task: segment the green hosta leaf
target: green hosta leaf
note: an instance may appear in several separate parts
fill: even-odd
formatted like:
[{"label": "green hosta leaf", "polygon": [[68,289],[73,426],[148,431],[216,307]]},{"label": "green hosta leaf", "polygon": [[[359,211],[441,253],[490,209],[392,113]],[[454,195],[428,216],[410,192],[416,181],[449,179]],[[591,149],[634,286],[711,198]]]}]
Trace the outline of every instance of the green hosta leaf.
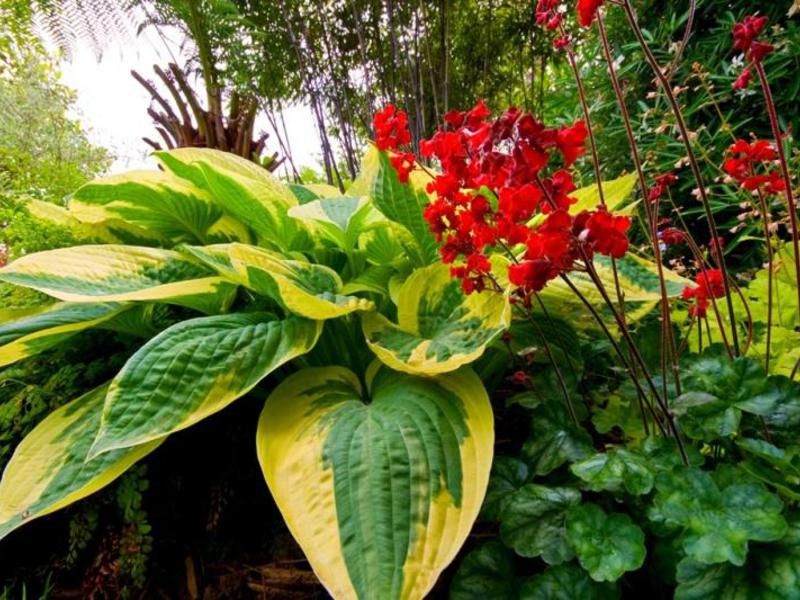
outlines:
[{"label": "green hosta leaf", "polygon": [[338,187],[326,184],[304,184],[288,183],[286,187],[293,193],[297,200],[301,205],[323,198],[327,198],[340,196],[341,192]]},{"label": "green hosta leaf", "polygon": [[612,600],[620,597],[616,585],[611,583],[598,583],[592,580],[583,569],[571,563],[547,568],[543,573],[525,580],[521,587],[519,595],[520,600]]},{"label": "green hosta leaf", "polygon": [[582,460],[594,453],[591,438],[583,428],[575,426],[570,420],[563,406],[555,403],[564,401],[560,398],[553,398],[550,403],[543,405],[533,414],[531,432],[522,449],[522,457],[530,465],[532,472],[538,475],[546,475],[566,463]]},{"label": "green hosta leaf", "polygon": [[[660,304],[661,298],[657,265],[651,261],[629,253],[616,261],[618,275],[621,289],[624,295],[626,318],[629,323],[634,323],[651,313]],[[549,313],[565,320],[579,328],[596,330],[598,326],[595,320],[587,310],[582,302],[563,281],[557,279],[548,283],[540,295]],[[586,273],[573,272],[568,276],[582,294],[586,298],[596,307],[607,323],[613,323],[613,318],[600,293],[590,277]],[[610,259],[599,255],[594,258],[595,268],[606,289],[614,299],[615,282]],[[691,282],[666,269],[664,273],[668,296],[676,299]]]},{"label": "green hosta leaf", "polygon": [[780,539],[786,532],[786,522],[781,515],[782,503],[777,497],[769,493],[762,484],[748,481],[730,484],[721,489],[709,473],[697,469],[683,468],[661,473],[656,479],[656,494],[649,515],[652,520],[684,529],[681,538],[684,550],[694,560],[708,564],[728,561],[739,566],[744,565],[748,547],[748,540],[769,541]]},{"label": "green hosta leaf", "polygon": [[572,473],[588,484],[588,489],[595,491],[609,491],[617,493],[625,491],[633,495],[645,495],[652,489],[654,481],[654,475],[646,459],[635,453],[621,448],[609,450],[605,453],[599,453],[585,460],[576,463],[571,466]]},{"label": "green hosta leaf", "polygon": [[424,191],[416,189],[412,184],[401,184],[386,152],[380,152],[374,148],[370,150],[379,154],[379,167],[372,182],[369,194],[375,206],[379,210],[388,218],[406,228],[414,238],[418,251],[418,263],[423,265],[432,263],[438,259],[437,244],[423,216],[424,208],[429,201]]},{"label": "green hosta leaf", "polygon": [[488,345],[508,327],[511,313],[507,296],[490,291],[466,295],[462,292],[459,281],[451,278],[448,265],[436,264],[417,270],[404,282],[398,297],[398,324],[393,323],[377,312],[363,315],[363,329],[369,345],[381,361],[394,369],[410,373],[433,374],[451,371],[480,357]]},{"label": "green hosta leaf", "polygon": [[219,207],[252,229],[263,240],[274,244],[280,249],[288,249],[299,232],[295,222],[287,216],[289,208],[298,204],[295,195],[275,177],[259,165],[230,153],[207,149],[182,148],[173,150],[155,153],[164,167],[208,192]]},{"label": "green hosta leaf", "polygon": [[57,304],[29,309],[0,311],[0,367],[7,365],[45,350],[86,329],[94,327],[116,316],[128,308],[126,305],[114,303],[88,304],[56,303]]},{"label": "green hosta leaf", "polygon": [[115,245],[86,245],[50,250],[25,256],[0,269],[0,281],[32,288],[64,301],[88,303],[135,301],[159,301],[182,305],[205,312],[216,312],[226,309],[232,300],[236,287],[214,274],[210,269],[174,251],[146,247]]},{"label": "green hosta leaf", "polygon": [[330,240],[346,251],[350,250],[355,246],[359,235],[369,227],[386,220],[373,208],[366,197],[341,197],[341,196],[316,200],[291,208],[288,215],[319,230],[322,236]]},{"label": "green hosta leaf", "polygon": [[496,456],[493,463],[487,493],[481,511],[481,517],[491,520],[499,520],[502,509],[512,497],[514,492],[527,482],[529,475],[529,470],[525,463],[515,458],[506,456]]},{"label": "green hosta leaf", "polygon": [[675,592],[675,600],[786,600],[800,597],[800,520],[796,514],[789,518],[789,530],[781,540],[771,544],[754,544],[746,564],[740,568],[727,563],[708,565],[685,558],[678,566],[677,574],[678,586]]},{"label": "green hosta leaf", "polygon": [[33,519],[58,510],[91,494],[109,484],[136,462],[151,452],[160,444],[161,440],[131,448],[108,453],[87,462],[86,457],[94,434],[99,426],[107,386],[103,386],[76,399],[53,412],[35,427],[21,442],[6,466],[0,485],[0,538]]},{"label": "green hosta leaf", "polygon": [[[116,218],[146,229],[154,231],[175,243],[209,243],[214,237],[221,241],[249,241],[246,227],[234,222],[226,222],[222,210],[214,204],[207,192],[170,173],[155,171],[135,171],[103,178],[87,183],[75,192],[70,201],[69,212],[83,222],[100,223]],[[224,235],[209,233],[215,228]]]},{"label": "green hosta leaf", "polygon": [[408,234],[396,227],[380,227],[362,233],[359,237],[359,246],[368,262],[373,265],[380,266],[398,267],[409,264],[406,249],[407,244],[404,239]]},{"label": "green hosta leaf", "polygon": [[357,311],[369,311],[374,309],[374,305],[371,301],[356,297],[341,294],[342,282],[338,274],[330,268],[321,265],[286,259],[279,255],[257,247],[238,244],[232,244],[229,253],[234,268],[243,282],[258,293],[272,297],[277,300],[288,310],[303,317],[321,320],[335,318]]},{"label": "green hosta leaf", "polygon": [[265,479],[286,522],[324,586],[334,598],[379,598],[383,600],[423,598],[465,541],[478,514],[488,481],[494,442],[492,407],[479,379],[467,369],[433,378],[414,377],[390,370],[376,361],[366,372],[366,390],[355,373],[340,367],[308,368],[288,377],[268,398],[258,424],[257,450]]},{"label": "green hosta leaf", "polygon": [[[624,214],[631,211],[619,208],[629,198],[638,181],[636,173],[632,173],[613,180],[602,182],[606,206],[608,210]],[[570,207],[570,213],[576,214],[584,210],[594,210],[601,202],[597,183],[576,190],[569,195],[578,201]]]},{"label": "green hosta leaf", "polygon": [[570,507],[580,503],[581,493],[575,489],[563,487],[550,487],[532,484],[528,484],[512,494],[502,510],[500,534],[503,541],[522,556],[529,557],[541,556],[546,563],[553,565],[559,564],[574,557],[574,553],[567,543],[564,522],[567,511]]},{"label": "green hosta leaf", "polygon": [[383,296],[389,296],[389,283],[392,277],[397,272],[391,267],[368,266],[361,274],[347,282],[341,289],[342,294],[354,294],[360,292],[367,292],[376,293]]},{"label": "green hosta leaf", "polygon": [[107,395],[101,426],[91,452],[93,456],[157,439],[190,426],[222,409],[248,391],[275,369],[312,348],[320,335],[321,323],[291,317],[280,322],[266,313],[241,313],[192,319],[173,325],[148,342],[133,355],[112,382]]},{"label": "green hosta leaf", "polygon": [[512,552],[499,542],[495,541],[490,541],[467,555],[460,564],[450,587],[449,600],[468,600],[511,599],[515,598],[517,585],[514,576],[514,557]]},{"label": "green hosta leaf", "polygon": [[640,568],[644,562],[646,551],[644,543],[645,537],[643,531],[633,523],[628,515],[619,513],[607,514],[596,504],[581,504],[570,508],[567,513],[566,522],[567,540],[575,552],[581,565],[595,581],[615,581],[626,572]]}]

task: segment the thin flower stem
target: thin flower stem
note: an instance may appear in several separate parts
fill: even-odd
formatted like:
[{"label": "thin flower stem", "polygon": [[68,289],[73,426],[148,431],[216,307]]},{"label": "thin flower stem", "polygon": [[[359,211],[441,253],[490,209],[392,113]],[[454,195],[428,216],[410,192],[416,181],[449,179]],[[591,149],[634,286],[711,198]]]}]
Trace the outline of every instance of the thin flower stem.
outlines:
[{"label": "thin flower stem", "polygon": [[[616,353],[624,364],[632,382],[642,396],[646,398],[646,393],[637,377],[633,374],[632,367],[622,349],[605,324],[601,316],[592,304],[566,275],[562,274],[561,277],[589,311],[603,331],[611,343]],[[666,436],[667,432],[651,401],[648,400],[647,406],[650,411],[657,426],[662,435]],[[648,385],[656,397],[658,393],[652,381],[648,379]]]},{"label": "thin flower stem", "polygon": [[696,11],[696,0],[690,0],[690,6],[686,25],[683,37],[666,76],[667,80],[671,80],[677,70],[689,40],[693,28]]},{"label": "thin flower stem", "polygon": [[768,262],[767,266],[768,272],[768,295],[767,318],[765,365],[765,371],[769,373],[771,349],[771,338],[773,322],[773,273],[774,255],[771,241],[770,222],[770,216],[765,198],[761,189],[759,188],[757,193],[764,230]]},{"label": "thin flower stem", "polygon": [[[667,403],[667,398],[662,398],[659,394],[649,373],[646,365],[634,341],[627,330],[623,330],[623,335],[633,355],[636,362],[644,374],[653,393],[668,423],[671,432],[677,443],[683,460],[688,466],[688,460],[683,442]],[[609,307],[615,319],[620,323],[620,316],[616,313],[605,289],[591,262],[587,260],[586,265],[589,274]]]},{"label": "thin flower stem", "polygon": [[[643,199],[654,256],[658,271],[659,287],[661,298],[662,324],[662,332],[669,332],[669,335],[662,335],[662,356],[666,352],[666,344],[670,343],[671,357],[671,367],[677,394],[681,393],[680,373],[677,361],[677,353],[671,333],[672,329],[669,300],[664,273],[663,261],[657,235],[657,219],[658,215],[649,204],[649,192],[630,117],[623,92],[615,69],[610,45],[600,11],[598,11],[597,20],[605,60],[607,64],[612,85],[623,119],[630,149]],[[662,374],[665,381],[668,375],[665,369]]]},{"label": "thin flower stem", "polygon": [[733,302],[729,283],[728,274],[721,243],[713,213],[709,200],[703,177],[692,144],[687,126],[680,106],[663,71],[648,44],[638,24],[636,15],[630,0],[622,0],[622,6],[629,24],[649,65],[665,94],[675,117],[693,174],[698,186],[698,195],[703,206],[715,250],[712,255],[718,267],[722,273],[722,278],[730,321],[734,352],[739,356],[739,346]]},{"label": "thin flower stem", "polygon": [[785,192],[790,221],[794,254],[794,262],[796,282],[796,289],[798,297],[798,312],[800,312],[800,237],[798,230],[797,208],[795,204],[791,177],[789,170],[776,108],[766,72],[761,62],[756,62],[756,68],[767,107],[771,126],[778,154],[782,174],[786,187]]}]

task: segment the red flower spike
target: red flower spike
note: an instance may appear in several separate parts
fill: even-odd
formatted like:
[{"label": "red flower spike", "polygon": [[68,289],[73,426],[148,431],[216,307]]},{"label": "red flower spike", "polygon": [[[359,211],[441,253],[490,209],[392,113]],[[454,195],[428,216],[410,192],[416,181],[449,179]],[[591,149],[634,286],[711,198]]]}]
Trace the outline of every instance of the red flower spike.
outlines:
[{"label": "red flower spike", "polygon": [[578,0],[577,7],[578,20],[580,25],[585,28],[591,27],[597,14],[598,10],[605,0]]},{"label": "red flower spike", "polygon": [[731,87],[735,90],[742,90],[747,88],[750,84],[752,77],[752,71],[750,67],[746,67],[735,81]]},{"label": "red flower spike", "polygon": [[394,150],[411,142],[411,137],[408,127],[407,113],[398,110],[394,105],[388,104],[384,109],[374,115],[373,124],[375,130],[376,140],[376,146],[381,150]]},{"label": "red flower spike", "polygon": [[694,305],[689,308],[689,315],[696,317],[705,317],[706,315],[710,297],[717,298],[722,298],[725,294],[725,290],[721,271],[717,269],[702,270],[695,278],[695,282],[698,287],[692,288],[687,287],[683,290],[682,297],[685,300],[694,300]]},{"label": "red flower spike", "polygon": [[763,16],[762,17],[746,16],[742,22],[734,25],[732,33],[734,40],[734,48],[744,50],[750,50],[753,43],[758,37],[768,23],[768,18]]}]

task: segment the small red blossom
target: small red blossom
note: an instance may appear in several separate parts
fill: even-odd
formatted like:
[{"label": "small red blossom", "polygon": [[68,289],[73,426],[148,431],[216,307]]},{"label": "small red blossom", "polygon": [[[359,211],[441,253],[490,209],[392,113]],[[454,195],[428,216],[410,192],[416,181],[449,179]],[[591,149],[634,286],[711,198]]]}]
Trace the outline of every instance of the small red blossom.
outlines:
[{"label": "small red blossom", "polygon": [[685,300],[693,300],[694,304],[689,309],[689,314],[694,317],[705,317],[709,303],[709,298],[722,298],[725,294],[725,289],[722,277],[722,272],[718,269],[709,269],[707,270],[702,270],[695,278],[696,287],[692,288],[688,287],[683,289],[682,298]]},{"label": "small red blossom", "polygon": [[667,246],[678,245],[684,243],[687,238],[685,232],[674,227],[667,227],[658,233],[658,239]]},{"label": "small red blossom", "polygon": [[750,49],[753,43],[762,32],[768,22],[768,18],[763,16],[759,17],[750,16],[746,16],[743,21],[734,25],[732,33],[734,40],[734,48],[746,51]]},{"label": "small red blossom", "polygon": [[734,82],[732,86],[734,90],[741,90],[746,89],[749,85],[751,81],[752,77],[752,71],[750,67],[745,67],[742,71],[738,78]]},{"label": "small red blossom", "polygon": [[415,156],[411,153],[399,153],[390,157],[390,162],[392,166],[397,172],[398,178],[401,183],[407,183],[411,172],[415,166]]},{"label": "small red blossom", "polygon": [[652,202],[656,201],[664,195],[668,189],[677,183],[678,179],[673,173],[666,173],[655,178],[655,185],[649,190],[648,199]]},{"label": "small red blossom", "polygon": [[570,167],[577,159],[577,158],[584,154],[586,149],[586,139],[588,132],[584,120],[578,120],[572,126],[559,129],[557,136],[557,141],[558,147],[564,158],[565,166]]},{"label": "small red blossom", "polygon": [[528,382],[529,376],[523,371],[519,370],[514,372],[511,378],[513,383],[520,386],[524,385]]},{"label": "small red blossom", "polygon": [[554,30],[561,24],[562,16],[559,12],[559,8],[560,0],[539,0],[536,9],[536,21],[538,25],[545,25],[547,29]]},{"label": "small red blossom", "polygon": [[751,46],[748,55],[749,59],[754,63],[760,63],[768,55],[774,52],[775,48],[773,45],[755,40]]},{"label": "small red blossom", "polygon": [[[744,140],[739,140],[727,150],[731,155],[723,165],[723,169],[727,174],[738,182],[741,188],[750,191],[759,190],[765,194],[772,195],[785,190],[785,184],[777,170],[773,170],[770,168],[777,155],[774,145],[770,141],[760,140],[750,143]],[[765,171],[759,174],[759,170]]]},{"label": "small red blossom", "polygon": [[591,27],[597,14],[599,7],[603,4],[604,0],[578,0],[577,7],[578,20],[580,25],[585,28]]},{"label": "small red blossom", "polygon": [[579,235],[579,239],[588,243],[593,250],[605,255],[615,258],[622,258],[628,250],[629,244],[626,234],[631,224],[630,218],[625,216],[615,216],[603,208],[599,208],[588,216],[585,223],[585,228]]},{"label": "small red blossom", "polygon": [[384,109],[374,115],[373,123],[376,139],[376,146],[381,150],[394,150],[411,142],[411,137],[408,127],[408,122],[407,115],[404,111],[400,111],[392,104],[388,104]]}]

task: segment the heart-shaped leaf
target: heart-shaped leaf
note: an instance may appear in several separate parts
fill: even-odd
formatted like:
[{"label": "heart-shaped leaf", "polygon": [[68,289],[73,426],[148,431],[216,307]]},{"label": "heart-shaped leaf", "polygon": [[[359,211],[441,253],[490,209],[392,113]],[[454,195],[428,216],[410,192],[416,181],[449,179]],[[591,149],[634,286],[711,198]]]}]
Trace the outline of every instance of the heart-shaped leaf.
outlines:
[{"label": "heart-shaped leaf", "polygon": [[571,466],[571,472],[588,484],[588,488],[593,491],[609,491],[617,493],[624,491],[634,495],[640,495],[647,494],[652,488],[654,481],[654,475],[647,461],[644,457],[627,450],[620,448],[597,454],[585,460],[576,463]]},{"label": "heart-shaped leaf", "polygon": [[307,368],[287,378],[268,398],[258,424],[257,449],[264,476],[289,528],[325,587],[336,598],[423,598],[463,544],[479,511],[488,482],[493,446],[493,419],[489,399],[479,379],[467,369],[434,378],[418,378],[393,371],[375,362],[366,373],[366,390],[354,373],[341,367]]},{"label": "heart-shaped leaf", "polygon": [[598,583],[592,580],[585,571],[573,563],[569,563],[549,568],[542,573],[527,579],[522,584],[519,595],[520,600],[612,600],[620,597],[616,585],[609,583]]},{"label": "heart-shaped leaf", "polygon": [[481,511],[482,518],[493,520],[498,520],[505,504],[513,497],[513,493],[520,488],[527,482],[529,475],[529,469],[523,461],[512,457],[502,456],[496,456],[493,463],[486,495]]},{"label": "heart-shaped leaf", "polygon": [[574,553],[567,543],[564,523],[567,510],[572,506],[579,504],[581,499],[581,493],[573,488],[547,486],[528,484],[512,494],[502,511],[500,532],[502,540],[522,556],[529,557],[541,556],[544,561],[552,565],[560,564],[574,557]]},{"label": "heart-shaped leaf", "polygon": [[595,581],[616,581],[623,573],[640,568],[644,562],[646,551],[644,543],[645,537],[643,531],[633,523],[627,514],[619,513],[608,514],[596,504],[581,504],[570,508],[567,513],[566,522],[567,540],[575,552],[581,565]]},{"label": "heart-shaped leaf", "polygon": [[238,313],[185,320],[169,327],[147,343],[132,356],[112,382],[106,398],[102,422],[91,450],[92,457],[108,451],[137,445],[188,427],[217,412],[246,393],[271,372],[292,359],[309,351],[317,341],[322,327],[322,323],[292,317],[280,321],[266,313]]},{"label": "heart-shaped leaf", "polygon": [[735,567],[729,563],[705,564],[686,558],[678,564],[677,573],[678,586],[675,592],[675,600],[727,600],[733,598],[739,599],[784,600],[796,598],[800,589],[800,515],[795,514],[789,518],[790,525],[787,534],[779,541],[769,544],[755,544],[746,564],[741,567]]},{"label": "heart-shaped leaf", "polygon": [[511,311],[505,294],[489,291],[465,295],[458,281],[451,278],[448,265],[436,264],[415,271],[403,284],[398,297],[398,324],[377,313],[364,314],[362,321],[367,342],[380,360],[394,369],[414,374],[430,375],[454,370],[479,358],[488,345],[509,326]]},{"label": "heart-shaped leaf", "polygon": [[163,439],[131,448],[110,452],[87,462],[86,458],[91,442],[100,422],[107,386],[102,386],[57,409],[37,425],[19,444],[5,469],[0,486],[0,538],[33,519],[58,510],[91,494],[109,484],[136,462],[154,450]]},{"label": "heart-shaped leaf", "polygon": [[500,599],[511,599],[516,597],[517,582],[514,575],[514,557],[512,552],[499,541],[490,541],[471,552],[464,558],[459,566],[449,590],[449,600],[475,600]]}]

